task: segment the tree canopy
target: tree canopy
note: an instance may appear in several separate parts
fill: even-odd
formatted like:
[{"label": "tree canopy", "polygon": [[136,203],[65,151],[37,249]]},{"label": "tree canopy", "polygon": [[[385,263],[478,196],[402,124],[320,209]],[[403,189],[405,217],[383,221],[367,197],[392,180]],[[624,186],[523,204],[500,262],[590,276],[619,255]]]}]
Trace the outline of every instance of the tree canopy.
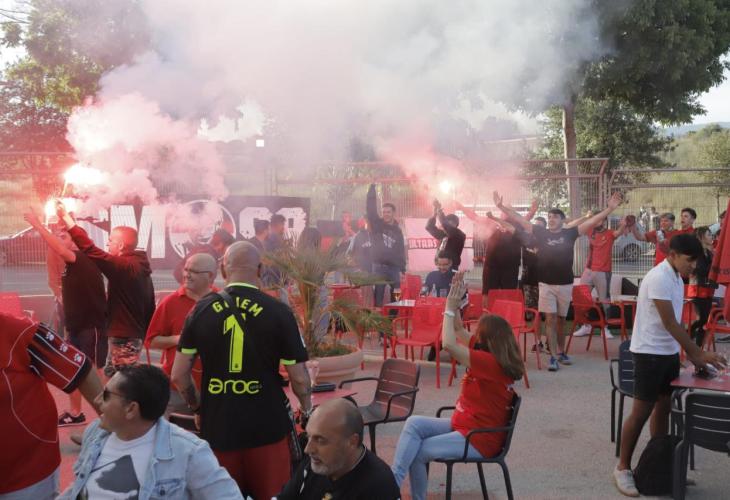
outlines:
[{"label": "tree canopy", "polygon": [[96,93],[101,75],[114,67],[131,61],[135,55],[145,50],[149,43],[149,36],[144,16],[137,2],[130,0],[116,0],[112,2],[101,0],[31,0],[25,4],[27,11],[4,15],[2,43],[7,46],[23,46],[26,54],[5,69],[0,87],[3,102],[0,106],[0,148],[7,150],[58,151],[70,148],[64,139],[66,120],[71,110]]}]

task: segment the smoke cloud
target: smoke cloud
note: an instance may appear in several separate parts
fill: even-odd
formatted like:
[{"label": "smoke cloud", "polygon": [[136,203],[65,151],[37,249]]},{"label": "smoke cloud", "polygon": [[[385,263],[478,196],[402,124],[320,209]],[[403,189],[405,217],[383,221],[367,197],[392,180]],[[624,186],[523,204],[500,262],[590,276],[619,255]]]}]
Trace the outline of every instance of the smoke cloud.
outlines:
[{"label": "smoke cloud", "polygon": [[436,145],[454,142],[454,135],[498,137],[506,121],[511,132],[528,130],[534,123],[529,114],[564,100],[574,69],[604,53],[591,0],[393,0],[350,1],[222,0],[211,2],[189,0],[141,0],[153,49],[103,76],[95,103],[77,110],[69,123],[69,138],[80,158],[109,171],[113,177],[103,201],[133,193],[144,199],[160,199],[162,186],[174,180],[218,200],[225,196],[223,164],[209,138],[246,140],[263,134],[268,153],[305,174],[316,161],[345,159],[349,139],[356,136],[375,145],[381,157],[402,164],[408,173],[425,176],[439,170],[458,171],[460,163]]}]

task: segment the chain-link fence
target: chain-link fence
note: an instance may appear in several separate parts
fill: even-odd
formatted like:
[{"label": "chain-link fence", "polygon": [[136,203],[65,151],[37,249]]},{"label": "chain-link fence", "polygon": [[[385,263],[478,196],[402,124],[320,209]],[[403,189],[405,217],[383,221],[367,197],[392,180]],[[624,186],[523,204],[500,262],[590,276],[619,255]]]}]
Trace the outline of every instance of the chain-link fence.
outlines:
[{"label": "chain-link fence", "polygon": [[[276,169],[262,165],[250,166],[248,159],[232,155],[222,155],[230,173],[226,177],[226,185],[234,193],[309,197],[311,201],[310,224],[314,225],[319,220],[339,220],[343,211],[350,212],[355,219],[364,214],[366,193],[371,182],[377,184],[379,203],[390,202],[396,204],[398,217],[428,217],[432,212],[432,201],[436,196],[448,208],[455,207],[457,201],[482,216],[495,209],[492,193],[496,189],[517,211],[526,212],[534,198],[539,202],[538,216],[545,216],[549,208],[558,207],[570,214],[570,188],[578,189],[581,210],[602,209],[608,196],[615,190],[624,191],[627,200],[611,218],[611,225],[616,226],[624,215],[635,214],[642,226],[651,227],[662,212],[671,211],[677,215],[684,206],[693,207],[699,213],[695,226],[714,223],[726,205],[728,192],[727,169],[615,170],[609,179],[604,173],[607,159],[572,160],[574,175],[566,176],[566,160],[540,160],[493,162],[464,166],[463,173],[449,170],[409,173],[398,165],[380,162],[333,164],[306,170],[317,173],[302,181],[277,177]],[[75,161],[71,155],[59,153],[0,153],[0,289],[8,290],[19,283],[38,282],[39,290],[43,289],[46,247],[34,231],[30,231],[22,216],[28,206],[42,206],[49,197],[60,195],[63,188],[63,172]],[[614,272],[630,276],[642,276],[653,264],[653,245],[624,236],[613,246]],[[484,226],[476,224],[473,241],[475,268],[470,274],[471,279],[478,281],[485,252]],[[577,246],[574,270],[577,276],[582,272],[587,254],[587,242],[582,237]],[[250,183],[251,178],[264,179],[264,183]],[[16,277],[7,280],[8,272]]]},{"label": "chain-link fence", "polygon": [[[615,191],[621,191],[624,195],[625,201],[616,211],[612,217],[612,225],[616,226],[623,216],[634,215],[641,231],[655,230],[659,228],[659,219],[662,213],[672,213],[675,217],[675,227],[679,228],[682,209],[687,207],[696,211],[697,217],[694,223],[694,227],[708,226],[718,222],[719,214],[726,209],[730,190],[730,179],[727,168],[703,168],[699,169],[623,169],[615,170],[606,183],[606,194]],[[614,272],[636,277],[644,275],[654,265],[654,244],[636,240],[632,235],[619,238],[614,248]]]}]

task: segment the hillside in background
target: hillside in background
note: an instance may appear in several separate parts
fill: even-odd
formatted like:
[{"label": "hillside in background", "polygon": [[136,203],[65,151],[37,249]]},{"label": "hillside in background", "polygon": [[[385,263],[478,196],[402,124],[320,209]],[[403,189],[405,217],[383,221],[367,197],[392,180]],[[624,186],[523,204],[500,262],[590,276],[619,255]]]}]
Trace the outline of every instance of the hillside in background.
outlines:
[{"label": "hillside in background", "polygon": [[665,135],[672,135],[676,137],[682,136],[690,132],[696,132],[704,128],[712,126],[718,126],[722,128],[730,128],[730,122],[717,122],[715,123],[711,123],[691,124],[669,127],[661,129]]}]

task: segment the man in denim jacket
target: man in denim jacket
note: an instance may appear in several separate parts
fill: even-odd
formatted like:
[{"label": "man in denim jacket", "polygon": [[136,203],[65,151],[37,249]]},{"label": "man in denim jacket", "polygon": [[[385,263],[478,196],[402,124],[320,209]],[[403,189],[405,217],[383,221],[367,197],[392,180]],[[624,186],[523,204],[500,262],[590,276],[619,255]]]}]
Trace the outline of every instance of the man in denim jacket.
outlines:
[{"label": "man in denim jacket", "polygon": [[85,499],[133,496],[141,500],[162,498],[169,499],[207,498],[214,499],[242,499],[240,491],[225,469],[221,467],[206,442],[162,418],[169,398],[169,380],[159,367],[145,365],[124,367],[110,379],[102,393],[97,398],[102,415],[86,429],[80,454],[74,466],[75,482],[58,498],[65,499]]}]

